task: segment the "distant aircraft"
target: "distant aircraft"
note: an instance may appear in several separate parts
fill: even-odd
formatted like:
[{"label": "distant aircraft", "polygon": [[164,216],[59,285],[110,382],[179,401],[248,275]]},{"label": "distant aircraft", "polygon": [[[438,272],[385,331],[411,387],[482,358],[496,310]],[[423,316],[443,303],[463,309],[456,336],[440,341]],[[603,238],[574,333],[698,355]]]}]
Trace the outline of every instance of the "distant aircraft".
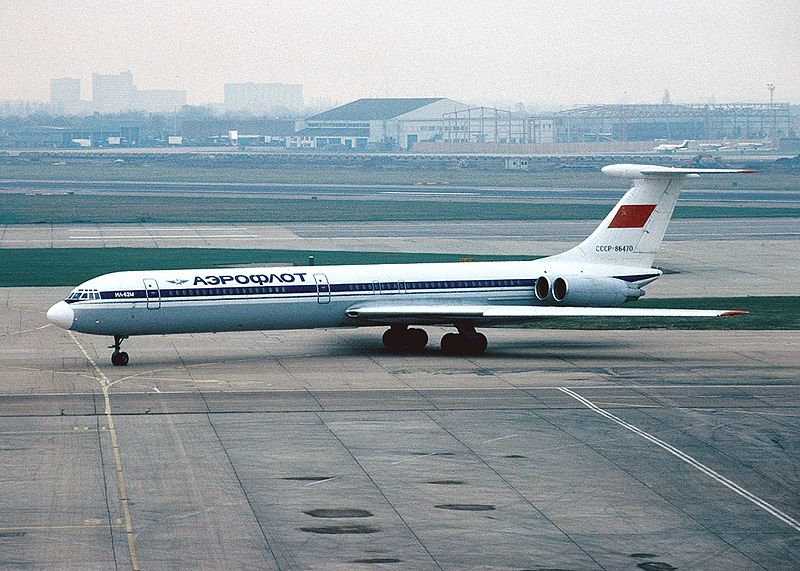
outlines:
[{"label": "distant aircraft", "polygon": [[760,149],[766,146],[766,142],[755,142],[750,141],[746,142],[741,142],[736,144],[736,149],[747,150],[751,150]]},{"label": "distant aircraft", "polygon": [[133,335],[368,326],[388,326],[382,341],[390,352],[420,352],[428,343],[428,334],[417,325],[453,325],[459,333],[445,333],[440,343],[444,353],[479,355],[487,349],[487,339],[476,327],[526,322],[563,317],[711,317],[732,315],[745,312],[728,310],[620,308],[645,294],[641,288],[657,279],[663,273],[651,265],[661,243],[684,181],[702,174],[747,173],[751,170],[680,168],[626,164],[603,167],[604,174],[632,180],[633,185],[588,238],[564,253],[534,261],[247,268],[117,272],[100,276],[81,284],[46,313],[49,320],[64,329],[114,337],[112,364],[126,365],[130,357],[119,349],[123,340]]},{"label": "distant aircraft", "polygon": [[698,143],[696,147],[701,151],[711,151],[718,150],[724,147],[726,144],[718,143]]},{"label": "distant aircraft", "polygon": [[679,144],[668,144],[666,143],[658,145],[651,150],[660,153],[673,153],[679,150],[688,148],[689,140],[685,140]]}]

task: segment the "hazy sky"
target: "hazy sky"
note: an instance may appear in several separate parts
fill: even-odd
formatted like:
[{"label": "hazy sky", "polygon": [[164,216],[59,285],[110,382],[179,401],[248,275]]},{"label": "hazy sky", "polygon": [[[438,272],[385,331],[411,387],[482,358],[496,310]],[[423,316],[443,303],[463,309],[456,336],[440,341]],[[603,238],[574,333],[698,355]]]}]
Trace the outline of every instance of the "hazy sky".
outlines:
[{"label": "hazy sky", "polygon": [[80,77],[85,99],[90,97],[92,71],[111,73],[130,70],[139,89],[186,89],[189,104],[222,102],[224,82],[279,82],[304,84],[306,100],[326,97],[343,102],[369,96],[446,96],[469,103],[520,102],[547,104],[658,102],[667,87],[674,102],[704,101],[713,96],[717,102],[768,101],[767,83],[776,83],[775,100],[800,103],[800,0],[654,1],[603,0],[530,2],[478,1],[292,1],[239,0],[231,2],[171,1],[128,1],[0,0],[0,99],[49,99],[49,79],[59,77]]}]

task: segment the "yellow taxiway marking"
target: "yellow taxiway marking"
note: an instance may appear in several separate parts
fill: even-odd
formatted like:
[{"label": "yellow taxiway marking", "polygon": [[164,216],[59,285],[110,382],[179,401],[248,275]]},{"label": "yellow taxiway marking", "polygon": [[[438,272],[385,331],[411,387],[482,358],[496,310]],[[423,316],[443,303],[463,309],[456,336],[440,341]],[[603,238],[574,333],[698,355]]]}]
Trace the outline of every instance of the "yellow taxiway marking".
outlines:
[{"label": "yellow taxiway marking", "polygon": [[115,463],[119,497],[122,507],[125,523],[125,527],[132,568],[136,571],[140,570],[138,554],[135,535],[133,529],[128,496],[126,490],[123,467],[110,403],[109,392],[110,381],[91,357],[72,332],[68,330],[69,334],[98,375],[101,389],[103,393],[108,430],[110,434]]}]

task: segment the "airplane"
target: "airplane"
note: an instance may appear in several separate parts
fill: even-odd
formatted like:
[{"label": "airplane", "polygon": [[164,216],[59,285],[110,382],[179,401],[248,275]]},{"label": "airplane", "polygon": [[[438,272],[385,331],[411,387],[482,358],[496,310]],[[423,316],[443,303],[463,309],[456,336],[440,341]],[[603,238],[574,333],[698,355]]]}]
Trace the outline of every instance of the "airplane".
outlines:
[{"label": "airplane", "polygon": [[689,140],[685,140],[679,144],[668,144],[666,143],[658,145],[652,149],[654,152],[661,153],[674,153],[682,149],[687,149],[688,147]]},{"label": "airplane", "polygon": [[698,143],[696,147],[701,151],[713,151],[722,149],[728,143]]},{"label": "airplane", "polygon": [[761,141],[744,141],[736,143],[730,142],[726,140],[725,144],[718,149],[721,151],[753,151],[757,150],[764,151],[772,150],[768,147],[771,143],[768,138]]},{"label": "airplane", "polygon": [[389,352],[420,352],[428,345],[428,334],[418,326],[449,325],[458,331],[443,335],[440,346],[444,354],[479,355],[487,350],[488,340],[476,327],[521,323],[561,317],[717,317],[747,313],[736,310],[664,309],[620,307],[645,295],[642,288],[663,274],[651,265],[662,241],[684,181],[701,175],[756,172],[744,169],[710,169],[619,164],[602,167],[603,174],[632,180],[632,186],[587,239],[563,253],[532,261],[475,262],[171,270],[118,272],[102,275],[82,283],[48,310],[47,319],[65,329],[89,334],[113,336],[111,364],[118,366],[128,365],[129,355],[121,350],[121,342],[131,336],[188,333],[372,326],[388,326],[382,341]]}]

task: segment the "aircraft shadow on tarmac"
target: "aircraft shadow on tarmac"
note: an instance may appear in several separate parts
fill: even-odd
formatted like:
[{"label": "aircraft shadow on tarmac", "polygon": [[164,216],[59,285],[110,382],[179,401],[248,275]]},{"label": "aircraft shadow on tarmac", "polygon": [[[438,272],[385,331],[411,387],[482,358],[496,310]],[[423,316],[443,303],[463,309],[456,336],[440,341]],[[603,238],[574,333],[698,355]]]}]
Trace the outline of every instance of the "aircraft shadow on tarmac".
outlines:
[{"label": "aircraft shadow on tarmac", "polygon": [[[293,339],[284,353],[273,339],[268,344],[256,343],[265,351],[246,354],[233,351],[227,352],[222,345],[212,355],[207,351],[195,353],[191,341],[185,345],[179,357],[148,353],[147,347],[137,346],[135,338],[130,341],[131,366],[162,367],[197,366],[227,363],[256,363],[278,359],[284,362],[299,360],[309,363],[315,360],[349,359],[359,357],[381,358],[406,362],[411,359],[430,363],[441,362],[446,363],[493,361],[501,360],[510,362],[553,361],[579,362],[589,365],[594,360],[605,362],[611,358],[616,363],[641,363],[650,355],[646,349],[638,350],[635,344],[623,343],[616,339],[588,339],[584,337],[574,339],[543,339],[532,332],[531,338],[522,340],[510,339],[498,340],[493,343],[489,334],[490,344],[485,354],[478,356],[445,355],[433,338],[424,351],[409,353],[392,353],[382,346],[379,335],[368,333],[349,335],[338,334],[336,339],[326,343],[321,339],[299,351]],[[669,357],[671,363],[690,362],[697,367],[706,364],[719,364],[719,360],[712,358],[707,359],[695,354],[684,356],[676,354]]]}]

